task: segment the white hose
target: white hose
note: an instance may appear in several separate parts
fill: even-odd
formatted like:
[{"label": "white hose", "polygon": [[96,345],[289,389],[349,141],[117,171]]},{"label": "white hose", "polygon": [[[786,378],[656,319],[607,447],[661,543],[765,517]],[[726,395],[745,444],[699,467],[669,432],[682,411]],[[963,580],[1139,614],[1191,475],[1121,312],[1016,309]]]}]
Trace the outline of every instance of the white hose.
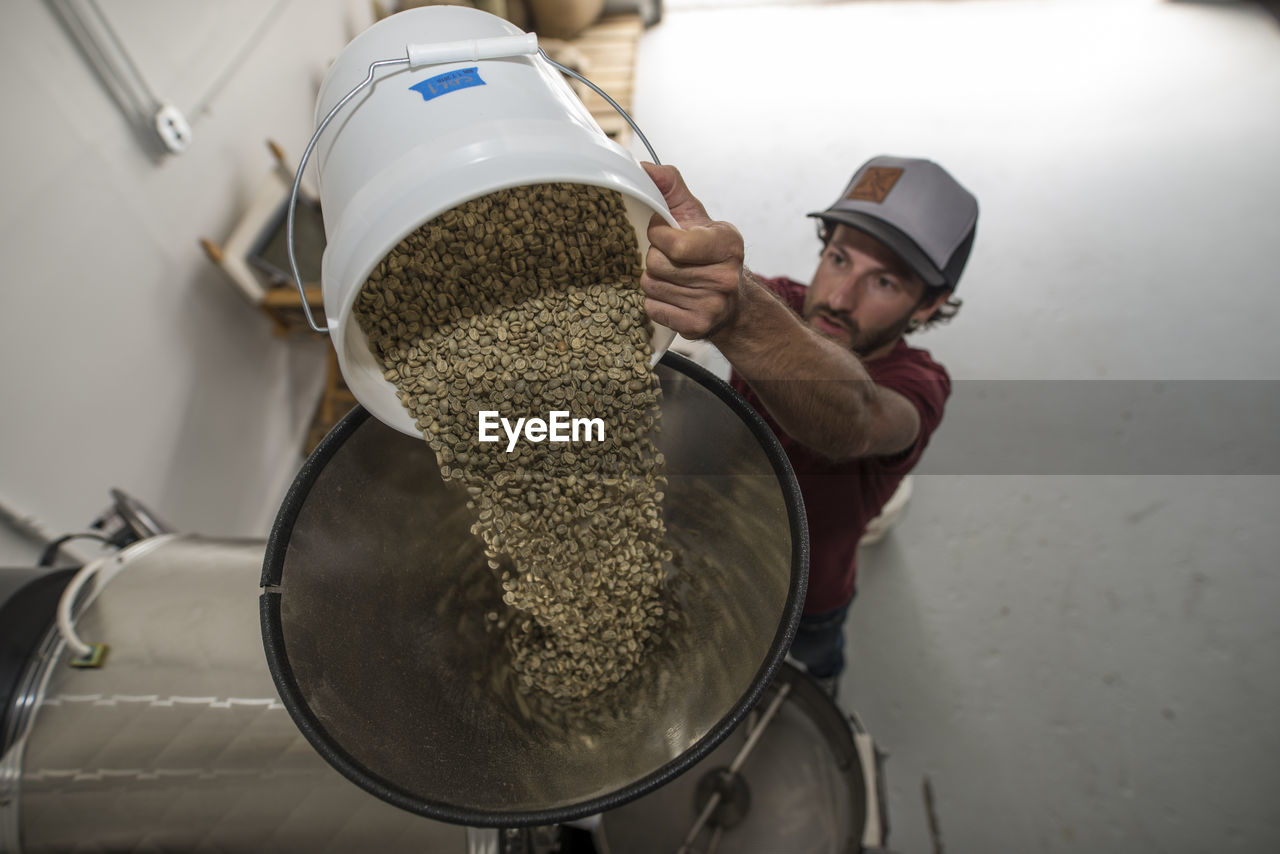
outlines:
[{"label": "white hose", "polygon": [[86,564],[75,574],[62,593],[57,609],[57,626],[65,642],[77,658],[87,658],[93,651],[93,646],[82,641],[77,634],[73,623],[72,610],[73,605],[85,583],[115,556],[107,556],[93,560]]}]

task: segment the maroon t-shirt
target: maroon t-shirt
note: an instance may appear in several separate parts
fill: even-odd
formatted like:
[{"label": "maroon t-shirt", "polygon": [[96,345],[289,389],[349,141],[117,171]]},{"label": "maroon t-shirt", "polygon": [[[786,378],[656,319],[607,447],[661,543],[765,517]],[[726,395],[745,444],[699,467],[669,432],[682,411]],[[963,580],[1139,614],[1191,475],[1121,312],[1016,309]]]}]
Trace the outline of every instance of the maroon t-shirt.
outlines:
[{"label": "maroon t-shirt", "polygon": [[[905,475],[916,465],[940,420],[951,387],[948,373],[924,349],[912,348],[901,339],[887,355],[863,363],[873,381],[906,397],[919,411],[920,432],[912,447],[890,457],[869,457],[835,464],[785,434],[747,383],[734,371],[730,383],[762,416],[778,438],[795,471],[806,508],[810,537],[810,574],[804,612],[817,613],[837,609],[849,602],[855,591],[857,546],[869,521],[879,513]],[[786,278],[761,280],[799,314],[807,287]]]}]

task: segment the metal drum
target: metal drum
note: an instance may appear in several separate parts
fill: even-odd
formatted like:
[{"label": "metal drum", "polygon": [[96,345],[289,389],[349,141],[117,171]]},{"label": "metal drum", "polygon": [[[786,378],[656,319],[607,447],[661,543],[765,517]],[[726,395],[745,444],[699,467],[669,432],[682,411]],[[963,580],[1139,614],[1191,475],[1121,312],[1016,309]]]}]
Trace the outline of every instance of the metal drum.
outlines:
[{"label": "metal drum", "polygon": [[717,749],[672,783],[640,799],[603,814],[594,832],[597,850],[611,854],[639,854],[718,851],[736,854],[840,854],[860,851],[866,838],[879,845],[881,823],[876,763],[870,741],[813,681],[789,664],[783,668],[757,706]]},{"label": "metal drum", "polygon": [[[262,651],[255,600],[265,544],[167,535],[137,542],[110,560],[84,590],[74,628],[83,641],[107,643],[109,650],[100,669],[72,669],[64,640],[53,622],[57,593],[66,582],[65,572],[42,576],[6,596],[27,623],[42,623],[28,661],[7,693],[0,770],[0,852],[191,851],[250,852],[466,852],[467,829],[438,823],[398,810],[349,783],[318,756],[296,728],[277,695]],[[20,621],[7,619],[0,627],[0,648],[12,648]],[[45,580],[60,582],[49,596]]]}]

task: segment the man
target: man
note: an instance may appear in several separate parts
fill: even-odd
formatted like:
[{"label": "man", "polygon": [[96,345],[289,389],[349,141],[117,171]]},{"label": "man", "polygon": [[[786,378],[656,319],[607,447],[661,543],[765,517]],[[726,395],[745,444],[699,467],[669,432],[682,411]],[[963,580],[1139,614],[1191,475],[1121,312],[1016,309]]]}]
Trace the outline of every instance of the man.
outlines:
[{"label": "man", "polygon": [[672,228],[655,215],[647,232],[651,243],[641,284],[650,318],[691,339],[709,339],[733,366],[732,383],[764,417],[779,438],[795,470],[805,502],[811,541],[810,578],[803,616],[791,653],[834,695],[844,664],[843,622],[855,591],[857,544],[865,529],[920,457],[941,416],[951,385],[947,373],[926,351],[906,345],[903,335],[950,318],[960,306],[952,295],[969,254],[976,228],[977,200],[943,169],[928,160],[878,156],[860,167],[833,206],[819,214],[822,256],[808,288],[787,278],[761,279],[745,268],[743,238],[731,224],[713,221],[674,168],[645,165],[681,228]]}]

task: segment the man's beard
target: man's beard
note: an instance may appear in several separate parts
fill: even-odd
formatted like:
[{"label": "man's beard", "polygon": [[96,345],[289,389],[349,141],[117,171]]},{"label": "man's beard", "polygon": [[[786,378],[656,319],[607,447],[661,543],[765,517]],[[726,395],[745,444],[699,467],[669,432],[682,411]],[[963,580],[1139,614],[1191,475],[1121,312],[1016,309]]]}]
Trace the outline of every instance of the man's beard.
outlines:
[{"label": "man's beard", "polygon": [[[886,328],[878,330],[862,330],[849,315],[832,310],[827,304],[817,304],[805,311],[804,320],[821,334],[844,345],[858,356],[864,358],[901,337],[910,327],[911,314],[915,308],[908,312],[897,322]],[[826,321],[847,331],[849,338],[841,340],[819,328],[813,326],[813,319],[821,314]]]}]

